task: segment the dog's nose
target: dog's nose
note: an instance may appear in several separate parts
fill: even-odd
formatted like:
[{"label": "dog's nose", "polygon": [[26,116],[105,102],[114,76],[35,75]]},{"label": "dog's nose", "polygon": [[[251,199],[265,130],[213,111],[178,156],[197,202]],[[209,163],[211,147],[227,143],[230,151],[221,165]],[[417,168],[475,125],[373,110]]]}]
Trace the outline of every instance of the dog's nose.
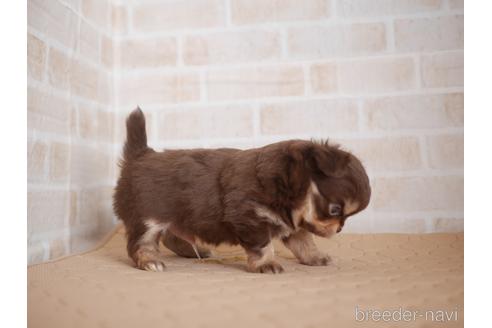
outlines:
[{"label": "dog's nose", "polygon": [[338,233],[342,231],[342,227],[340,226],[338,227],[336,232]]}]

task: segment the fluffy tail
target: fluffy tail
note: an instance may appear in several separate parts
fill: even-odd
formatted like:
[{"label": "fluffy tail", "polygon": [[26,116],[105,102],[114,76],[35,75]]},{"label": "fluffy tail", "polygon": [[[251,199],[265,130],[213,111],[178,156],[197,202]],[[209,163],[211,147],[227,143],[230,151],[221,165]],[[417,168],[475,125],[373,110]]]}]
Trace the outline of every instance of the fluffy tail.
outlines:
[{"label": "fluffy tail", "polygon": [[123,157],[124,161],[130,161],[136,158],[149,148],[147,148],[147,139],[145,125],[145,118],[143,113],[138,106],[128,117],[126,121],[127,133],[127,137],[126,142],[124,146]]}]

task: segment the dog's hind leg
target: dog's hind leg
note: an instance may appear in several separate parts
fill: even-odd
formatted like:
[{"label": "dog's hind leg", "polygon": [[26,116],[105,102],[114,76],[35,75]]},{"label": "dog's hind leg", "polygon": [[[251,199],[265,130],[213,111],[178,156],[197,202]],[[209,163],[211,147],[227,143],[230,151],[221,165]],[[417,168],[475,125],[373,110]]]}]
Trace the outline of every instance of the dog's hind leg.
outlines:
[{"label": "dog's hind leg", "polygon": [[162,236],[161,240],[165,247],[172,251],[176,254],[183,257],[190,258],[198,258],[198,254],[200,258],[207,258],[211,256],[211,252],[207,249],[201,247],[197,247],[197,253],[191,244],[173,234],[171,231],[167,230]]},{"label": "dog's hind leg", "polygon": [[163,271],[165,267],[163,256],[159,251],[158,244],[161,234],[166,232],[167,228],[169,227],[169,223],[163,223],[153,219],[147,219],[133,227],[133,228],[127,231],[128,242],[127,246],[128,254],[132,258],[139,269],[150,271]]}]

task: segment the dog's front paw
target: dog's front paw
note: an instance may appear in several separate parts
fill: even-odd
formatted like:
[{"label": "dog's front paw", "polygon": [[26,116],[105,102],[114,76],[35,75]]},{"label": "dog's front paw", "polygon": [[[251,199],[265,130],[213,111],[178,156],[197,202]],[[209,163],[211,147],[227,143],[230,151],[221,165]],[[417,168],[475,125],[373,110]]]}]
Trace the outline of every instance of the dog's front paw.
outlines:
[{"label": "dog's front paw", "polygon": [[271,261],[254,268],[250,268],[251,273],[252,272],[259,273],[271,273],[275,274],[284,272],[284,270],[282,266],[278,263],[274,261]]},{"label": "dog's front paw", "polygon": [[306,259],[302,259],[300,262],[305,265],[314,266],[326,266],[332,261],[330,256],[325,254],[317,254]]}]

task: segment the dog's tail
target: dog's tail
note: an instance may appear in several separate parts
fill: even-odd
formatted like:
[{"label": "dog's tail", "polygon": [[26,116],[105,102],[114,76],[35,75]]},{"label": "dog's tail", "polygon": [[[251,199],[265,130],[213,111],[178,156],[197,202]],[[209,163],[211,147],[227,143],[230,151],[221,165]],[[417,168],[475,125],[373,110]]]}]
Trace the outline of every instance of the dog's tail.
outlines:
[{"label": "dog's tail", "polygon": [[128,117],[126,121],[127,135],[126,142],[124,146],[123,155],[123,159],[127,162],[132,160],[138,157],[148,149],[147,144],[147,140],[145,124],[145,118],[143,113],[138,106]]}]

